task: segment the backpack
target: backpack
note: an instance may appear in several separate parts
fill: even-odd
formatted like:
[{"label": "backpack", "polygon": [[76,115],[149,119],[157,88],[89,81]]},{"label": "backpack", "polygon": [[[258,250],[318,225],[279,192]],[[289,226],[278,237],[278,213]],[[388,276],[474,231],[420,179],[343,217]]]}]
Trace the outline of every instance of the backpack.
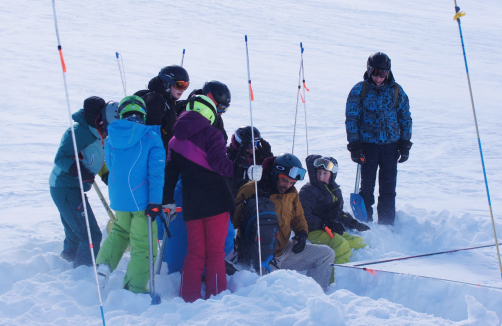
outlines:
[{"label": "backpack", "polygon": [[258,196],[259,213],[260,233],[260,238],[262,262],[259,262],[258,241],[258,235],[256,207],[256,196],[254,195],[244,200],[243,218],[241,220],[239,227],[240,235],[237,239],[236,247],[239,257],[239,261],[253,266],[255,271],[259,271],[260,266],[269,269],[268,265],[275,253],[278,241],[277,237],[279,228],[279,221],[274,202],[267,197],[263,197]]}]

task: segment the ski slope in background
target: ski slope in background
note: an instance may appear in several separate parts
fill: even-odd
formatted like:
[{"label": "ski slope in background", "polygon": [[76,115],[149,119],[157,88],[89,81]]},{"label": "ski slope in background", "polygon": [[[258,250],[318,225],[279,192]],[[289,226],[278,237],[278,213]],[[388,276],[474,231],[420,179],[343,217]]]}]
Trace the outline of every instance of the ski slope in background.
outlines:
[{"label": "ski slope in background", "polygon": [[[346,148],[344,113],[346,97],[352,86],[362,79],[368,54],[381,50],[391,57],[394,76],[409,96],[413,121],[413,145],[409,161],[398,166],[397,221],[393,228],[370,224],[371,230],[362,234],[369,246],[353,253],[351,261],[367,261],[468,247],[494,242],[457,24],[453,19],[454,1],[426,1],[405,3],[401,1],[286,1],[264,2],[232,1],[195,1],[167,2],[155,1],[61,1],[56,3],[72,112],[80,109],[84,99],[93,95],[117,101],[124,97],[115,52],[123,55],[128,95],[144,88],[161,67],[181,61],[182,50],[187,49],[184,63],[192,82],[185,95],[211,78],[227,83],[232,93],[232,104],[224,119],[228,134],[250,122],[244,35],[248,35],[251,76],[255,98],[253,105],[254,124],[271,144],[275,154],[291,151],[300,58],[299,42],[303,42],[306,85],[311,90],[306,95],[309,152],[335,156],[340,168],[337,179],[346,197],[353,191],[356,168]],[[64,235],[58,212],[49,194],[48,179],[62,134],[68,127],[68,116],[51,3],[47,1],[0,2],[0,28],[2,36],[0,94],[1,101],[0,166],[0,325],[101,325],[100,313],[92,267],[74,268],[59,257]],[[345,325],[499,325],[502,321],[502,286],[495,247],[371,266],[375,274],[347,267],[336,268],[336,283],[325,295],[313,280],[293,271],[279,271],[261,278],[245,270],[230,277],[228,290],[210,300],[187,304],[178,297],[180,274],[160,275],[156,283],[163,300],[161,305],[151,307],[149,295],[135,295],[120,288],[129,258],[126,254],[102,295],[107,324],[179,325]],[[500,56],[502,45],[501,3],[495,0],[458,2],[464,12],[462,27],[499,240],[502,236],[501,118],[502,112],[498,94],[502,86]],[[294,153],[301,159],[307,155],[302,107],[300,107]],[[97,220],[104,231],[108,217],[92,189],[88,194]],[[107,188],[98,182],[106,197]]]}]

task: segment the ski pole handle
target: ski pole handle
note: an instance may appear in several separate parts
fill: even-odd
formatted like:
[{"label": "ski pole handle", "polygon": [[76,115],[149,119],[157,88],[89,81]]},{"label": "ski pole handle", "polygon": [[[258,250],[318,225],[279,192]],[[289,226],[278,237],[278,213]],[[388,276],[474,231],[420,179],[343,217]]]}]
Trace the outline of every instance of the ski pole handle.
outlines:
[{"label": "ski pole handle", "polygon": [[334,236],[331,230],[326,226],[325,225],[324,229],[330,237],[332,240]]},{"label": "ski pole handle", "polygon": [[[175,212],[177,213],[182,212],[182,208],[180,207],[176,207],[176,208]],[[171,210],[169,209],[164,209],[164,212],[170,214]]]}]

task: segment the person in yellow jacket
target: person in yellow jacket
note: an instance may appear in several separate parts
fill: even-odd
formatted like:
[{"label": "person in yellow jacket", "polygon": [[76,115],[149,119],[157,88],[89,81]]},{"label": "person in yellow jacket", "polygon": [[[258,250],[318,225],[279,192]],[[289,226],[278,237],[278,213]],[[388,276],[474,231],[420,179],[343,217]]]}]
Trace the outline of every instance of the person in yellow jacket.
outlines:
[{"label": "person in yellow jacket", "polygon": [[[311,277],[326,291],[329,285],[332,267],[329,265],[335,260],[335,252],[327,246],[322,246],[307,244],[308,227],[298,193],[294,185],[299,180],[303,180],[306,172],[298,158],[292,154],[284,153],[276,157],[267,158],[263,163],[263,171],[262,178],[257,184],[260,197],[264,194],[274,202],[279,221],[278,242],[271,265],[280,269],[288,269],[300,271],[307,271],[306,275]],[[233,215],[233,221],[234,227],[239,228],[244,206],[243,200],[255,194],[255,181],[251,181],[241,187],[236,198],[236,209]],[[296,235],[290,240],[291,231]]]}]

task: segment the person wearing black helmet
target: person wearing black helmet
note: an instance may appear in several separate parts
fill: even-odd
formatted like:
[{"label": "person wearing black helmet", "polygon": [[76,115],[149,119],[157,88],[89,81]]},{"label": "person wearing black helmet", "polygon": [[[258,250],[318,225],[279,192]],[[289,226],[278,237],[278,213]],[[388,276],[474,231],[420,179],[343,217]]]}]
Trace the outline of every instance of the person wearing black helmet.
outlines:
[{"label": "person wearing black helmet", "polygon": [[206,81],[201,89],[195,89],[189,94],[188,99],[184,101],[180,101],[177,105],[177,112],[178,116],[186,110],[186,104],[191,97],[198,95],[204,95],[210,98],[214,103],[216,107],[217,112],[216,119],[213,126],[222,132],[226,144],[228,140],[228,136],[225,130],[223,121],[222,114],[228,111],[230,105],[231,99],[231,95],[230,91],[227,86],[223,83],[219,81],[214,80]]},{"label": "person wearing black helmet", "polygon": [[261,165],[266,158],[274,156],[273,155],[270,144],[262,138],[259,130],[254,126],[254,140],[252,140],[251,126],[240,126],[232,136],[230,145],[227,146],[227,157],[235,163],[236,163],[234,169],[236,169],[233,180],[231,180],[231,188],[234,199],[237,194],[237,192],[241,186],[250,181],[247,172],[248,168],[253,164],[253,145],[255,148],[256,164]]},{"label": "person wearing black helmet", "polygon": [[177,102],[185,91],[189,86],[190,81],[188,73],[183,67],[176,65],[170,65],[161,69],[157,76],[151,79],[148,85],[148,89],[139,91],[134,94],[141,97],[146,104],[148,113],[147,116],[146,125],[160,125],[160,132],[164,146],[167,152],[169,140],[173,137],[172,129],[177,119],[176,108]]},{"label": "person wearing black helmet", "polygon": [[368,57],[367,68],[364,74],[364,80],[353,87],[348,96],[346,106],[346,130],[348,143],[347,147],[351,154],[351,159],[356,163],[361,164],[361,187],[360,192],[365,204],[369,221],[373,221],[373,210],[372,206],[375,202],[374,193],[377,172],[379,168],[379,195],[377,208],[378,214],[378,223],[392,225],[395,219],[395,207],[397,168],[397,163],[407,162],[412,144],[410,140],[412,135],[412,121],[408,97],[401,86],[396,83],[391,68],[391,60],[387,55],[381,52],[375,52]]}]

